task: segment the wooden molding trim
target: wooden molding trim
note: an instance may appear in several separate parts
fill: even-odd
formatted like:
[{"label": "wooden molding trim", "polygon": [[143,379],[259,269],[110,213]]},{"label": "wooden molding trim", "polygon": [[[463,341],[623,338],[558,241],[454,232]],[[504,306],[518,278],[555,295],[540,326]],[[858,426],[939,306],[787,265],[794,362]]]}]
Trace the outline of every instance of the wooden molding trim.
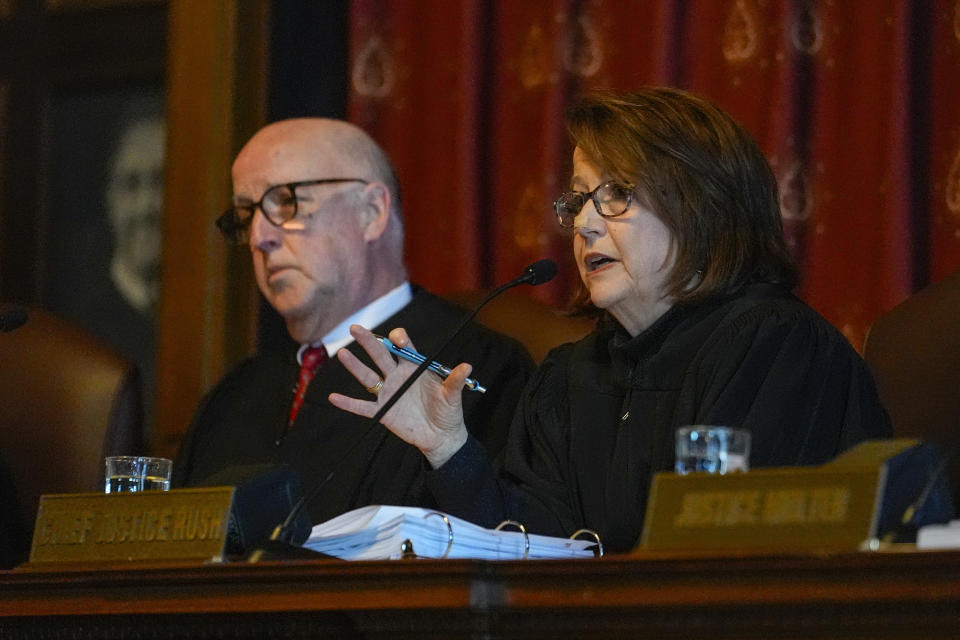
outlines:
[{"label": "wooden molding trim", "polygon": [[164,455],[173,455],[202,395],[238,359],[252,350],[255,320],[254,287],[246,253],[227,249],[212,222],[230,200],[230,168],[234,155],[245,139],[263,123],[265,109],[266,63],[269,28],[267,0],[211,0],[199,3],[192,0],[172,0],[169,5],[167,76],[167,170],[165,180],[164,248],[158,322],[156,423],[153,450]]}]

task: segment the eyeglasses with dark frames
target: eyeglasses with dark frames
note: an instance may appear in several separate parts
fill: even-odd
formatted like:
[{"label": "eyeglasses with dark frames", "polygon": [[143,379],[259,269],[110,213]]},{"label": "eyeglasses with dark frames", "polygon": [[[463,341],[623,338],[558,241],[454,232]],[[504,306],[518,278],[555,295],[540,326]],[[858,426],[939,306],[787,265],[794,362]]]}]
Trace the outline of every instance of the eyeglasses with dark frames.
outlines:
[{"label": "eyeglasses with dark frames", "polygon": [[572,228],[576,217],[580,212],[588,199],[592,201],[598,213],[605,218],[615,217],[623,214],[630,208],[634,191],[634,185],[625,185],[616,181],[607,181],[590,192],[574,191],[567,192],[558,197],[554,203],[554,207],[560,226],[564,228]]},{"label": "eyeglasses with dark frames", "polygon": [[329,178],[294,182],[276,185],[266,190],[258,202],[242,205],[235,205],[222,213],[215,223],[227,241],[236,244],[246,243],[249,238],[249,231],[256,209],[260,208],[266,218],[271,224],[280,227],[294,218],[298,212],[298,199],[296,193],[296,188],[323,184],[353,182],[369,184],[368,180],[357,178]]}]

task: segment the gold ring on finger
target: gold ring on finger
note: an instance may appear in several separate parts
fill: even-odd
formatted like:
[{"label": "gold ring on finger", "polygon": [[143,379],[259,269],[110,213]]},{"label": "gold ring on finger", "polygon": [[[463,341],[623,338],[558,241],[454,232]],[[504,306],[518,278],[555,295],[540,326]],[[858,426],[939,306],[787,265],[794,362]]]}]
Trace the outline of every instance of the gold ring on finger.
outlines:
[{"label": "gold ring on finger", "polygon": [[377,383],[370,387],[365,387],[366,391],[376,396],[378,395],[381,390],[383,386],[383,379],[378,379]]}]

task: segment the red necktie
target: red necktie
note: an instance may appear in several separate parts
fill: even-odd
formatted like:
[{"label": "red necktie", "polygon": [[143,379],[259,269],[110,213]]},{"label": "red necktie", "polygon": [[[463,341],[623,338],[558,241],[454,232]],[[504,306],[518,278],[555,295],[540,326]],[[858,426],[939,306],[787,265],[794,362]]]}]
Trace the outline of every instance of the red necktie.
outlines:
[{"label": "red necktie", "polygon": [[329,358],[324,345],[314,347],[309,347],[305,349],[301,355],[301,366],[298,379],[298,383],[290,410],[289,425],[292,426],[297,415],[303,403],[307,387],[310,382],[324,362]]}]

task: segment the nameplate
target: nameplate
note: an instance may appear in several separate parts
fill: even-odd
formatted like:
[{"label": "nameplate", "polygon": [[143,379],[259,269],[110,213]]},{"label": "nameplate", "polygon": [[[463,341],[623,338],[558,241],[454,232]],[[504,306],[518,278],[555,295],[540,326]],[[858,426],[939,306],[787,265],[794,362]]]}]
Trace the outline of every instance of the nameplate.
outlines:
[{"label": "nameplate", "polygon": [[855,550],[876,534],[887,469],[885,461],[918,443],[914,440],[887,440],[864,443],[832,461],[818,467],[769,468],[723,475],[657,473],[653,480],[641,542],[637,550],[758,549],[765,550]]},{"label": "nameplate", "polygon": [[183,560],[220,561],[223,557],[234,487],[212,487],[136,493],[43,495],[40,500],[29,560],[30,564],[103,562],[145,560]]}]

